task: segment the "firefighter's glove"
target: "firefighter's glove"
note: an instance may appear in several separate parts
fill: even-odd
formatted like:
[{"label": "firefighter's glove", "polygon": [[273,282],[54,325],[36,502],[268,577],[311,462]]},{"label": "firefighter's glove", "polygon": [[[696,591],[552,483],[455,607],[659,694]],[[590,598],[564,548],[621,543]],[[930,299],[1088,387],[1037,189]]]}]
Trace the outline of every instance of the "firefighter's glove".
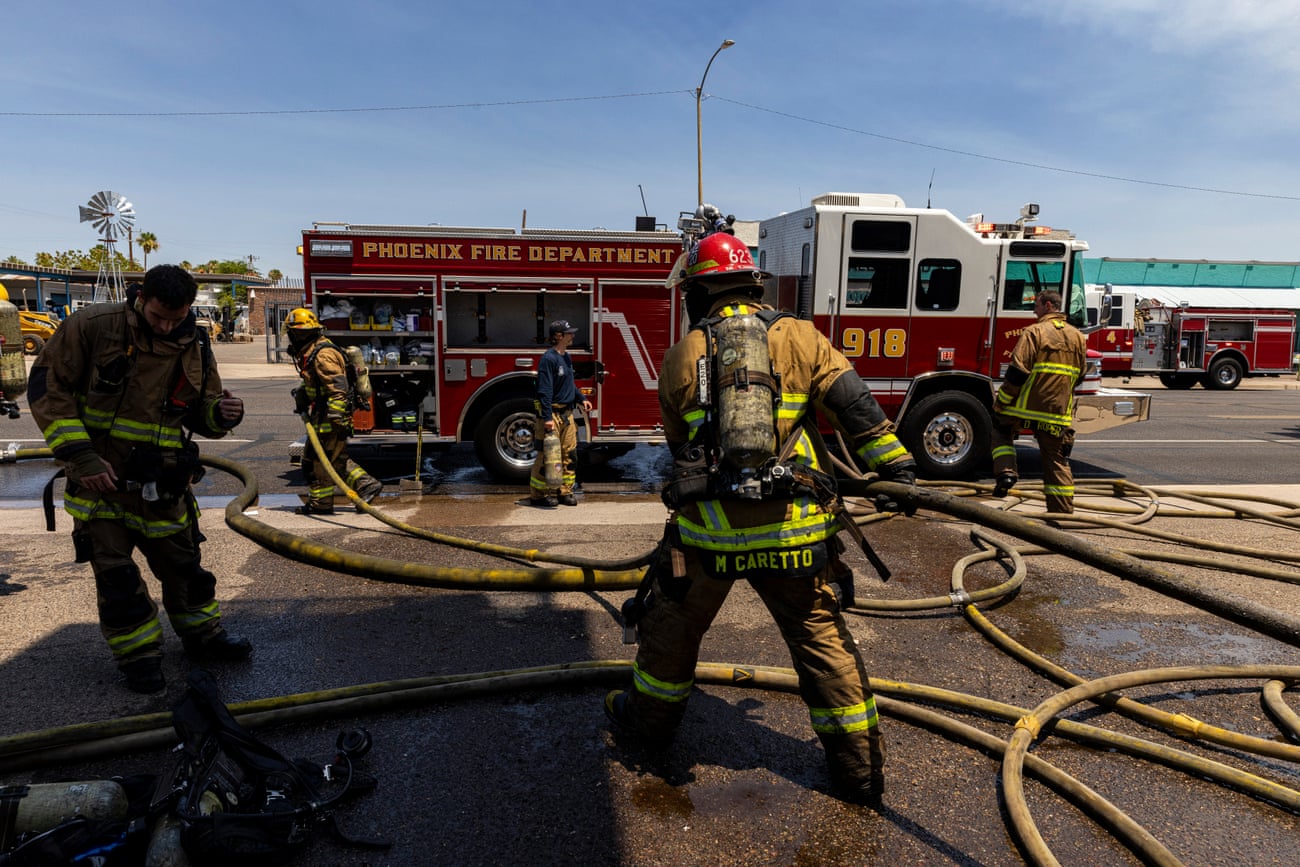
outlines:
[{"label": "firefighter's glove", "polygon": [[[879,480],[892,482],[914,488],[916,464],[913,460],[905,460],[892,465],[886,465],[878,470]],[[902,504],[886,493],[876,496],[875,505],[878,511],[902,513],[910,517],[915,514],[916,506],[910,503]]]},{"label": "firefighter's glove", "polygon": [[305,388],[301,387],[296,387],[290,391],[295,403],[295,412],[305,418],[311,407],[311,399],[308,395]]},{"label": "firefighter's glove", "polygon": [[88,447],[66,459],[64,468],[66,477],[73,482],[85,477],[103,474],[109,472],[108,467],[101,457],[92,449]]}]

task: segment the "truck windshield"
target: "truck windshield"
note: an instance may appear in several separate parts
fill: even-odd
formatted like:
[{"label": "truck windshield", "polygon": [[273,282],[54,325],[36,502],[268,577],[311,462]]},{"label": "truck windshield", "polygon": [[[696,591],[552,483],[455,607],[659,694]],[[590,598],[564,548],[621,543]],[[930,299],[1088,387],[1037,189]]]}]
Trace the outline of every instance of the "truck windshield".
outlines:
[{"label": "truck windshield", "polygon": [[1068,261],[1055,261],[1009,260],[1005,269],[1002,305],[1004,311],[1033,311],[1035,297],[1042,291],[1052,290],[1061,294],[1063,311],[1071,324],[1081,328],[1086,326],[1086,302],[1083,278],[1082,259],[1071,254]]}]

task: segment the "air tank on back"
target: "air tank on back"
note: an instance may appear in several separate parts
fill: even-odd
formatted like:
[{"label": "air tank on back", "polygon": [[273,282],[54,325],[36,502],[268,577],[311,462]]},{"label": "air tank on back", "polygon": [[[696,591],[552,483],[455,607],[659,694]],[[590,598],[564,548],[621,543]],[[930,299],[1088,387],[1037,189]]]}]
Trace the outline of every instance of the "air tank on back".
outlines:
[{"label": "air tank on back", "polygon": [[6,414],[11,418],[19,418],[20,412],[16,400],[26,392],[27,384],[26,367],[23,356],[24,347],[18,308],[7,300],[7,293],[0,296],[0,414]]},{"label": "air tank on back", "polygon": [[740,473],[743,482],[738,492],[743,496],[754,495],[746,481],[774,455],[777,447],[774,420],[775,395],[768,348],[766,323],[750,313],[725,317],[714,329],[715,347],[715,376],[719,437],[724,461]]}]

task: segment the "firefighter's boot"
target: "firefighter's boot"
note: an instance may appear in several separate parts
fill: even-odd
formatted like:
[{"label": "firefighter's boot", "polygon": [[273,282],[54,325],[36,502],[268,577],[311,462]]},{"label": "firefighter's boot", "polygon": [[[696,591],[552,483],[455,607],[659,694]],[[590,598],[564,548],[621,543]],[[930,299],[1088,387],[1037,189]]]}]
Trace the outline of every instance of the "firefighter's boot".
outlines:
[{"label": "firefighter's boot", "polygon": [[125,678],[127,688],[134,692],[142,694],[153,694],[163,691],[166,685],[162,667],[162,660],[160,656],[152,655],[124,662],[119,665],[119,669]]},{"label": "firefighter's boot", "polygon": [[665,748],[672,742],[675,732],[650,732],[640,725],[628,707],[630,695],[624,690],[614,690],[607,693],[604,703],[604,710],[611,724],[611,729],[617,734],[641,741],[651,748]]},{"label": "firefighter's boot", "polygon": [[222,628],[216,633],[205,638],[185,637],[182,640],[186,654],[195,662],[236,662],[247,658],[252,652],[251,642],[247,639],[232,636]]},{"label": "firefighter's boot", "polygon": [[879,730],[847,733],[818,733],[826,754],[832,793],[844,801],[872,808],[878,808],[882,802],[884,787],[883,766],[884,762],[883,745]]},{"label": "firefighter's boot", "polygon": [[379,480],[369,476],[365,476],[358,483],[355,491],[362,502],[368,504],[372,502],[384,488],[384,484]]},{"label": "firefighter's boot", "polygon": [[998,475],[991,497],[997,499],[1003,499],[1018,481],[1017,475],[1007,471],[1003,471]]}]

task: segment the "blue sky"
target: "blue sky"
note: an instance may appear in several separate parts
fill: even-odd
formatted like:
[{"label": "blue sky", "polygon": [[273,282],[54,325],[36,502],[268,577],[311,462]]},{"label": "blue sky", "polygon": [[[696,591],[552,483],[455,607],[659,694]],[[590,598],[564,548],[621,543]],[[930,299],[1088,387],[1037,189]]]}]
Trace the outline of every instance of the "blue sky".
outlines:
[{"label": "blue sky", "polygon": [[302,276],[294,248],[313,221],[519,227],[526,210],[528,227],[630,229],[643,208],[670,225],[696,202],[695,87],[722,39],[736,40],[711,65],[703,99],[704,198],[743,219],[759,219],[806,205],[811,196],[830,191],[895,192],[909,204],[1011,220],[1025,201],[1041,203],[1043,224],[1072,229],[1099,256],[1300,261],[1300,80],[1300,5],[1289,0],[1062,0],[1039,3],[951,0],[683,5],[574,0],[565,3],[246,0],[106,4],[45,0],[8,7],[0,75],[0,258],[94,246],[95,232],[77,220],[77,207],[100,189],[126,194],[137,210],[136,232],[152,231],[162,244],[150,263],[255,257],[257,268]]}]

